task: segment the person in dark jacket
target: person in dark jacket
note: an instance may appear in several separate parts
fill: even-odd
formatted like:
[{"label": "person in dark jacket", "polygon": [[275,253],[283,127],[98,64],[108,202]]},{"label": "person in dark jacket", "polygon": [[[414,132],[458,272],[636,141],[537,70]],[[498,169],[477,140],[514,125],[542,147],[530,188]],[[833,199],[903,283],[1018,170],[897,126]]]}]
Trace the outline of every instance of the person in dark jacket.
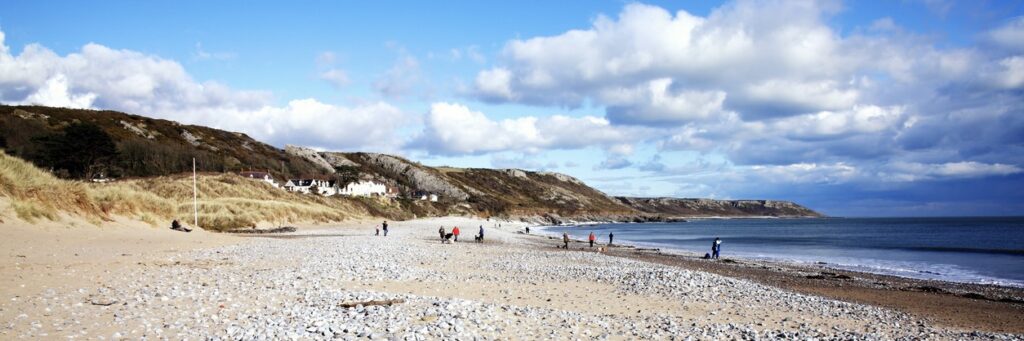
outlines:
[{"label": "person in dark jacket", "polygon": [[720,238],[716,237],[712,245],[712,258],[714,259],[718,259],[720,254],[721,242]]},{"label": "person in dark jacket", "polygon": [[385,238],[386,237],[388,233],[388,226],[387,221],[385,221],[382,223],[382,227],[384,234]]},{"label": "person in dark jacket", "polygon": [[609,241],[608,245],[612,245],[613,243],[614,234],[611,231],[609,234]]}]

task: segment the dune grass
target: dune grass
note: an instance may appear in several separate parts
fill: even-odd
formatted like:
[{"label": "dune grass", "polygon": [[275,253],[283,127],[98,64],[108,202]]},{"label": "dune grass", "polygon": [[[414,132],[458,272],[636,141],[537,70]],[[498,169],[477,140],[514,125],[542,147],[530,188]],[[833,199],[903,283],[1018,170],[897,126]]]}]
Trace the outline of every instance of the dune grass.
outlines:
[{"label": "dune grass", "polygon": [[[189,225],[193,221],[192,180],[191,175],[183,175],[136,179],[101,184],[72,181],[60,179],[20,159],[8,155],[0,151],[0,195],[10,198],[12,207],[19,218],[31,222],[41,219],[58,220],[60,212],[92,219],[111,220],[113,216],[122,216],[143,221],[153,225],[169,225],[170,219],[177,219]],[[198,181],[199,196],[198,205],[200,226],[207,229],[222,230],[251,227],[261,222],[278,223],[324,223],[369,216],[369,212],[361,205],[344,198],[329,198],[291,193],[275,188],[264,182],[243,178],[233,174],[201,174]]]}]

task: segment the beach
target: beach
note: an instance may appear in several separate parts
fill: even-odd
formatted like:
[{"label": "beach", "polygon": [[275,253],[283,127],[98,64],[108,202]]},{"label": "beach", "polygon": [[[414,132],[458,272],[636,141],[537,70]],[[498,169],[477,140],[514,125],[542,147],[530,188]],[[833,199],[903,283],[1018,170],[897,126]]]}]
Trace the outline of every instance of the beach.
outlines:
[{"label": "beach", "polygon": [[[131,224],[113,227],[4,226],[0,270],[3,280],[0,296],[0,336],[4,339],[35,338],[128,339],[359,339],[716,339],[735,338],[790,339],[829,338],[852,339],[1020,339],[1024,330],[1024,309],[1020,289],[926,281],[746,260],[706,261],[691,257],[617,246],[600,253],[575,240],[568,250],[555,248],[561,241],[521,233],[524,223],[449,217],[391,222],[388,236],[374,236],[375,221],[356,221],[327,226],[300,227],[295,233],[243,236],[194,231],[190,234]],[[436,230],[459,225],[462,233],[459,243],[441,244]],[[481,224],[486,230],[483,244],[472,240]]]}]

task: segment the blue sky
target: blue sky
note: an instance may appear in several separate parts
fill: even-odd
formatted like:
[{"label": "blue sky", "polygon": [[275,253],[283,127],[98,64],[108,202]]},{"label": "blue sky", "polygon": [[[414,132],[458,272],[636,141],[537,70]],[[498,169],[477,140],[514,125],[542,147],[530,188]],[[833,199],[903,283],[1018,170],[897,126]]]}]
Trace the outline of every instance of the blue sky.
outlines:
[{"label": "blue sky", "polygon": [[389,152],[430,164],[472,167],[510,167],[564,172],[613,195],[789,199],[833,215],[1021,215],[1024,208],[1024,1],[905,1],[563,2],[394,2],[370,4],[327,2],[166,2],[108,1],[99,3],[15,1],[0,3],[0,101],[117,110],[243,132],[273,145],[297,144],[332,150]]}]

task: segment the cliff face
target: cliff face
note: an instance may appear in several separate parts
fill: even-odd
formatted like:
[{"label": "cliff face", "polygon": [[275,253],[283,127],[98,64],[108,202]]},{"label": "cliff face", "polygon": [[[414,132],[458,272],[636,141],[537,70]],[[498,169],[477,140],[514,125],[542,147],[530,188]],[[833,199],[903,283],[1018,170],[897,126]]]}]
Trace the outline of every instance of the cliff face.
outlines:
[{"label": "cliff face", "polygon": [[642,212],[653,214],[658,214],[671,217],[740,217],[761,216],[784,217],[822,217],[823,215],[803,206],[788,201],[766,200],[725,200],[703,199],[663,198],[645,198],[615,197],[620,203]]}]

